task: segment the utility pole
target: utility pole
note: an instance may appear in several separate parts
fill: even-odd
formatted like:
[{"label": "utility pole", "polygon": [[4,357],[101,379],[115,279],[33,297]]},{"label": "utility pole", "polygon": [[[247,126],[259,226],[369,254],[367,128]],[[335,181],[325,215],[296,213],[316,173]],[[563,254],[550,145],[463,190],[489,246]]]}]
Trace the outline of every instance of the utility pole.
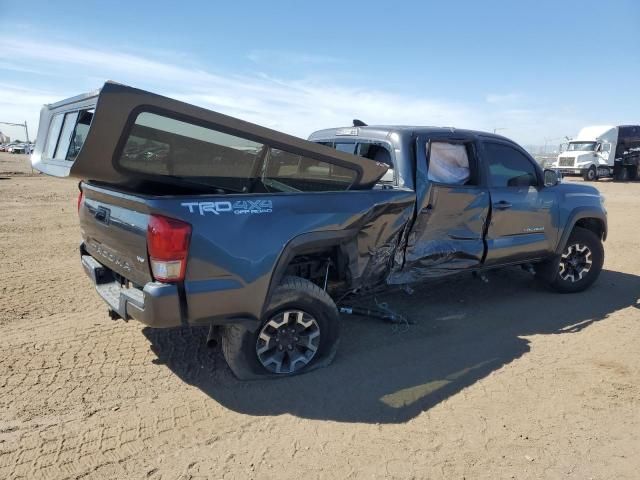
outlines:
[{"label": "utility pole", "polygon": [[11,126],[22,127],[25,131],[26,141],[29,145],[29,138],[27,122],[21,123],[1,122],[0,120],[0,124],[2,124]]},{"label": "utility pole", "polygon": [[[28,146],[27,148],[29,149],[29,155],[31,152],[31,147],[29,137],[28,128],[26,120],[22,124],[18,123],[4,122],[0,122],[0,124],[12,126],[21,127],[25,129],[26,142]],[[33,175],[33,168],[31,165],[31,172]]]}]

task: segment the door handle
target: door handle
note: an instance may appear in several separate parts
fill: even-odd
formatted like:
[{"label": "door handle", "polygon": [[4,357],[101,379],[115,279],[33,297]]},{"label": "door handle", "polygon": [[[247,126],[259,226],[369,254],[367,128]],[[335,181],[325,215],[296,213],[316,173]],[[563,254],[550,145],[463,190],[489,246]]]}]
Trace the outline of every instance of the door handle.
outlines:
[{"label": "door handle", "polygon": [[506,201],[501,201],[496,203],[495,204],[494,202],[493,207],[500,210],[504,210],[512,207],[512,204]]}]

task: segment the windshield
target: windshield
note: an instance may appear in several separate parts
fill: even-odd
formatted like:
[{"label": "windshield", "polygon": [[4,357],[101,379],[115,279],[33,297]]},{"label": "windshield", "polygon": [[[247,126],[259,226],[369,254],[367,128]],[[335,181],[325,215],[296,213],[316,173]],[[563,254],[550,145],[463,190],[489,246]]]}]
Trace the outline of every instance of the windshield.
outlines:
[{"label": "windshield", "polygon": [[568,151],[594,151],[596,146],[596,142],[570,142],[568,146]]}]

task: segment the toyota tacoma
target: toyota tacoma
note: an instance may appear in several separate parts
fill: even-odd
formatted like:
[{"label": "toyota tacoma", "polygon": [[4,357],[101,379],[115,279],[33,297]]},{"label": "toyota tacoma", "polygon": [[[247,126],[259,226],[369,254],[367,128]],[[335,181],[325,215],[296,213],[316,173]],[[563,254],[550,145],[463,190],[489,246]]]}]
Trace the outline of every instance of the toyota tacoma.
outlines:
[{"label": "toyota tacoma", "polygon": [[330,363],[336,352],[340,328],[338,301],[346,295],[365,294],[390,285],[403,285],[462,272],[475,272],[521,264],[559,292],[581,292],[596,280],[602,268],[607,225],[603,199],[594,187],[561,182],[553,170],[542,170],[526,151],[504,136],[451,128],[407,126],[368,126],[356,120],[353,126],[318,131],[305,140],[185,103],[108,81],[99,91],[43,106],[32,166],[47,174],[79,179],[78,213],[81,232],[80,259],[85,271],[114,318],[135,319],[153,328],[204,325],[220,335],[224,356],[233,372],[241,379],[296,374]]}]

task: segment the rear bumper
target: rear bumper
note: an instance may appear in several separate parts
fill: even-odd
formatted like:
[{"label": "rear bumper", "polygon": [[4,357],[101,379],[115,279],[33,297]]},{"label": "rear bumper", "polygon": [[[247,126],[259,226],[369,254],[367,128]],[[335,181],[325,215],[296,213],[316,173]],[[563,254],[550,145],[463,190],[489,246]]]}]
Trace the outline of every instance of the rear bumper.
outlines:
[{"label": "rear bumper", "polygon": [[182,322],[179,291],[177,285],[154,282],[147,283],[142,289],[134,288],[125,288],[117,280],[111,270],[105,267],[85,252],[81,252],[81,262],[87,276],[92,280],[98,293],[111,309],[125,320],[134,319],[154,328],[164,328],[180,326]]}]

